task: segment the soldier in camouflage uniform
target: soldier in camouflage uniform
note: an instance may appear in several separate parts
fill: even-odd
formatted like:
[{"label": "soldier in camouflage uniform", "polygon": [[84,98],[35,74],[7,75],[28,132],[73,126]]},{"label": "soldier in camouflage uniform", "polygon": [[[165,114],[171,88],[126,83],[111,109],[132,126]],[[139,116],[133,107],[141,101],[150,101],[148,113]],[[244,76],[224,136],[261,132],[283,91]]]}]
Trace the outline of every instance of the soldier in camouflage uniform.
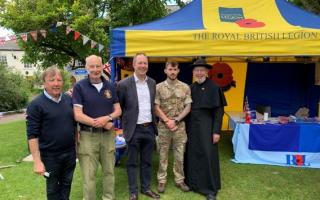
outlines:
[{"label": "soldier in camouflage uniform", "polygon": [[184,167],[183,168],[185,147],[187,139],[185,128],[185,124],[182,120],[190,111],[192,99],[190,89],[188,85],[178,80],[177,76],[179,72],[178,62],[167,62],[164,72],[167,76],[166,80],[158,84],[157,83],[156,92],[155,107],[157,115],[160,119],[158,126],[159,135],[158,136],[159,158],[159,167],[157,175],[158,181],[158,192],[162,194],[165,190],[165,187],[167,174],[168,158],[168,154],[171,143],[173,144],[174,162],[173,170],[175,178],[176,186],[180,189],[185,192],[189,191],[189,187],[185,184]]}]

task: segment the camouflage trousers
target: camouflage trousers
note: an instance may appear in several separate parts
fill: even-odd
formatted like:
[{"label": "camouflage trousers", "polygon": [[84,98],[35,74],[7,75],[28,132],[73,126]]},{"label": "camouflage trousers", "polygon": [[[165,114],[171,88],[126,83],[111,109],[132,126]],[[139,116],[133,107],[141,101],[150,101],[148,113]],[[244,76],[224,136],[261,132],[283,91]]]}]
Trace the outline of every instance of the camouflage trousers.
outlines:
[{"label": "camouflage trousers", "polygon": [[187,137],[185,129],[185,125],[184,122],[181,122],[177,130],[173,132],[166,128],[166,126],[161,122],[159,122],[158,129],[158,136],[157,140],[159,155],[159,166],[157,174],[158,182],[161,183],[166,183],[167,174],[168,160],[168,153],[172,142],[174,160],[173,167],[173,171],[175,178],[175,183],[179,183],[183,182],[185,178],[184,173],[184,158],[185,146],[187,141]]}]

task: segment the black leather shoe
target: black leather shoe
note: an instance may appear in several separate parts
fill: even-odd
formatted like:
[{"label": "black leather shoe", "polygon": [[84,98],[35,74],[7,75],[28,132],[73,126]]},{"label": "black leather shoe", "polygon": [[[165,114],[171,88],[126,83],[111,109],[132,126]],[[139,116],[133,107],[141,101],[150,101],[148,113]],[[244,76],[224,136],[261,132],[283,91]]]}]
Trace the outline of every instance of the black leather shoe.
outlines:
[{"label": "black leather shoe", "polygon": [[160,197],[160,195],[156,193],[151,190],[149,190],[145,191],[141,192],[141,193],[154,199],[159,199]]},{"label": "black leather shoe", "polygon": [[138,198],[137,194],[130,194],[129,200],[138,200]]},{"label": "black leather shoe", "polygon": [[212,194],[208,194],[207,196],[207,200],[216,200],[216,197]]}]

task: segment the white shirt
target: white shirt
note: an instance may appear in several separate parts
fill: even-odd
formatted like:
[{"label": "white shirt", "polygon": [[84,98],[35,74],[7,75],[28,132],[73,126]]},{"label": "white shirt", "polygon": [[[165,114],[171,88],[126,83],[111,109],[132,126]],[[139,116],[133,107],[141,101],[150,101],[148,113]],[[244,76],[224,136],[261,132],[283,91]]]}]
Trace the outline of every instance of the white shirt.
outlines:
[{"label": "white shirt", "polygon": [[145,123],[150,122],[152,121],[151,106],[150,97],[150,93],[147,82],[147,76],[144,81],[140,81],[136,75],[134,73],[134,77],[136,85],[137,90],[138,102],[139,110],[138,115],[138,119],[137,124],[141,124]]},{"label": "white shirt", "polygon": [[46,90],[44,90],[44,95],[49,99],[57,103],[59,103],[61,100],[62,95],[61,93],[58,99],[56,99],[50,95],[48,94]]}]

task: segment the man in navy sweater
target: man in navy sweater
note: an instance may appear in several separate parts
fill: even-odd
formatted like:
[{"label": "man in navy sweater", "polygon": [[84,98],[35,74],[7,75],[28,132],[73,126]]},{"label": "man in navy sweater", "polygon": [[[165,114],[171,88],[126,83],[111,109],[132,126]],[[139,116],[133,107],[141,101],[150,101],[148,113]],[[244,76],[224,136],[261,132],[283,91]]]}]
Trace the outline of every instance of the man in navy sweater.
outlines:
[{"label": "man in navy sweater", "polygon": [[76,165],[75,136],[75,124],[73,112],[73,106],[71,97],[62,93],[63,82],[61,73],[59,69],[55,67],[48,67],[43,73],[44,91],[30,103],[27,109],[27,134],[29,146],[34,162],[34,172],[38,174],[46,177],[47,195],[47,199],[52,200],[67,200],[69,197],[74,170]]}]

